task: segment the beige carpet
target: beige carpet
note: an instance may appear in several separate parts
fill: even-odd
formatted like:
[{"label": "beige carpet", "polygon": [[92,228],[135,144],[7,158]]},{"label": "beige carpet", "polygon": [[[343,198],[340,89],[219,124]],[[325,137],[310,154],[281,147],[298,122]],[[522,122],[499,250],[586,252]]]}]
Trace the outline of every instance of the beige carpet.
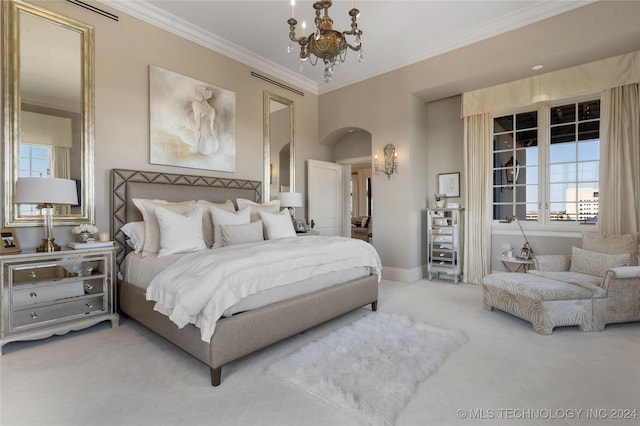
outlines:
[{"label": "beige carpet", "polygon": [[[0,363],[0,422],[3,426],[26,425],[280,425],[358,425],[357,421],[339,410],[264,373],[267,366],[286,354],[304,346],[308,342],[366,314],[366,309],[281,343],[223,368],[222,386],[211,388],[207,367],[133,321],[122,319],[120,328],[112,329],[105,323],[86,330],[35,342],[19,342],[5,345]],[[530,324],[499,311],[489,312],[482,309],[482,290],[477,286],[425,281],[408,284],[383,281],[380,291],[380,311],[408,315],[415,320],[446,328],[461,330],[470,340],[453,353],[435,374],[422,384],[396,421],[397,426],[413,425],[601,425],[604,421],[586,418],[543,420],[497,418],[484,420],[461,418],[472,414],[476,416],[504,409],[611,409],[640,408],[640,323],[607,326],[602,333],[583,333],[572,327],[557,328],[551,336],[541,336],[532,332]],[[618,425],[635,425],[638,419],[612,422]]]}]

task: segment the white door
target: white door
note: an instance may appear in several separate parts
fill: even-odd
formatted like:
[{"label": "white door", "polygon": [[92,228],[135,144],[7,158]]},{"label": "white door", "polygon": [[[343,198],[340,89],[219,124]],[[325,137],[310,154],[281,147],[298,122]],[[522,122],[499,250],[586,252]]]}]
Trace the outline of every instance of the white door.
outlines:
[{"label": "white door", "polygon": [[308,215],[309,224],[312,220],[315,224],[314,229],[319,231],[322,236],[336,236],[343,235],[343,167],[338,164],[314,160],[307,160],[307,167],[308,175],[307,179]]}]

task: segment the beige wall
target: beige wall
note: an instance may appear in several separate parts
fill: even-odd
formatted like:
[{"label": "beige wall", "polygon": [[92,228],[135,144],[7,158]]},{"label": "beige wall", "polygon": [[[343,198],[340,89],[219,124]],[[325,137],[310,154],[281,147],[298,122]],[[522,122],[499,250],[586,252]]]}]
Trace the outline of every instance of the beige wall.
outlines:
[{"label": "beige wall", "polygon": [[[116,22],[64,1],[51,1],[34,1],[35,4],[93,26],[95,31],[95,111],[96,225],[102,230],[110,227],[109,208],[110,203],[109,182],[109,170],[119,168],[247,179],[262,180],[263,172],[263,92],[267,90],[294,101],[295,105],[297,163],[296,168],[296,188],[303,192],[306,185],[304,170],[304,158],[331,160],[331,149],[317,144],[318,124],[317,96],[312,94],[298,95],[250,76],[251,68],[170,33],[116,11],[121,21]],[[237,172],[229,173],[154,165],[149,163],[149,65],[153,65],[236,92],[237,110]],[[22,246],[26,248],[38,245],[42,236],[42,228],[25,228],[18,231]],[[54,232],[57,242],[67,243],[70,235],[69,228],[55,227]],[[98,7],[105,8],[103,4],[96,3]]]}]

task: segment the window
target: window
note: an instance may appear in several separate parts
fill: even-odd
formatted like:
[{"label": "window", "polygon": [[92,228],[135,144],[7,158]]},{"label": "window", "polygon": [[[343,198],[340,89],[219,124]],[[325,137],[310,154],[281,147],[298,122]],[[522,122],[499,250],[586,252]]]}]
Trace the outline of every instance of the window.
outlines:
[{"label": "window", "polygon": [[40,145],[24,143],[20,143],[20,168],[19,177],[45,177],[49,176],[51,160],[50,147],[46,145]]},{"label": "window", "polygon": [[[46,177],[50,175],[51,163],[51,151],[50,146],[25,143],[20,143],[20,156],[19,160],[20,164],[19,177]],[[35,205],[21,204],[19,207],[21,215],[37,215],[38,211]]]},{"label": "window", "polygon": [[506,115],[494,118],[493,135],[493,220],[504,220],[514,214],[518,219],[546,224],[563,222],[568,224],[587,223],[596,223],[598,217],[600,122],[600,100],[589,100],[559,105],[544,106],[539,109]]}]

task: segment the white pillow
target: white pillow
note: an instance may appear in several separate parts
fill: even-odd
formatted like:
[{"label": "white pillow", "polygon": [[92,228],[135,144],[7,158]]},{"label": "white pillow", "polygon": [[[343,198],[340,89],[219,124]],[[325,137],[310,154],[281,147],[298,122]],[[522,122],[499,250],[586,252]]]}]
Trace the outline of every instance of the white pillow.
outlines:
[{"label": "white pillow", "polygon": [[156,216],[159,224],[160,232],[160,248],[158,252],[158,257],[172,254],[190,252],[201,250],[206,248],[202,233],[202,218],[203,212],[201,208],[197,207],[191,212],[183,215],[162,207],[156,207]]},{"label": "white pillow", "polygon": [[142,254],[144,256],[158,253],[160,246],[160,231],[158,221],[155,212],[157,205],[169,209],[176,213],[183,214],[190,213],[195,208],[195,201],[190,201],[178,203],[173,203],[162,200],[154,200],[133,198],[132,201],[141,212],[143,216],[145,227],[145,235]]},{"label": "white pillow", "polygon": [[250,200],[241,198],[237,198],[236,202],[238,206],[238,209],[242,209],[246,207],[250,207],[250,221],[253,222],[260,220],[260,212],[263,211],[273,213],[278,213],[280,210],[280,200],[276,199],[266,203],[261,204]]},{"label": "white pillow", "polygon": [[214,226],[214,242],[212,248],[217,248],[222,247],[221,226],[228,225],[238,225],[250,223],[250,209],[246,207],[236,212],[232,212],[216,207],[211,207],[210,209]]},{"label": "white pillow", "polygon": [[121,230],[127,237],[127,243],[136,253],[140,253],[143,249],[144,243],[145,230],[145,226],[143,221],[139,221],[137,222],[129,222],[122,226]]},{"label": "white pillow", "polygon": [[223,203],[215,203],[203,200],[199,200],[196,202],[196,206],[202,207],[205,213],[203,215],[203,236],[206,244],[208,248],[212,247],[214,240],[214,226],[212,221],[212,217],[210,213],[210,207],[218,207],[235,213],[235,207],[232,200],[228,200]]},{"label": "white pillow", "polygon": [[283,209],[280,213],[276,214],[262,211],[260,213],[264,226],[267,239],[269,240],[294,236],[296,236],[296,232],[293,226],[292,220],[289,212],[287,209]]},{"label": "white pillow", "polygon": [[263,223],[261,220],[247,224],[233,225],[221,225],[221,238],[222,246],[226,246],[245,243],[262,241],[264,240],[263,233]]}]

